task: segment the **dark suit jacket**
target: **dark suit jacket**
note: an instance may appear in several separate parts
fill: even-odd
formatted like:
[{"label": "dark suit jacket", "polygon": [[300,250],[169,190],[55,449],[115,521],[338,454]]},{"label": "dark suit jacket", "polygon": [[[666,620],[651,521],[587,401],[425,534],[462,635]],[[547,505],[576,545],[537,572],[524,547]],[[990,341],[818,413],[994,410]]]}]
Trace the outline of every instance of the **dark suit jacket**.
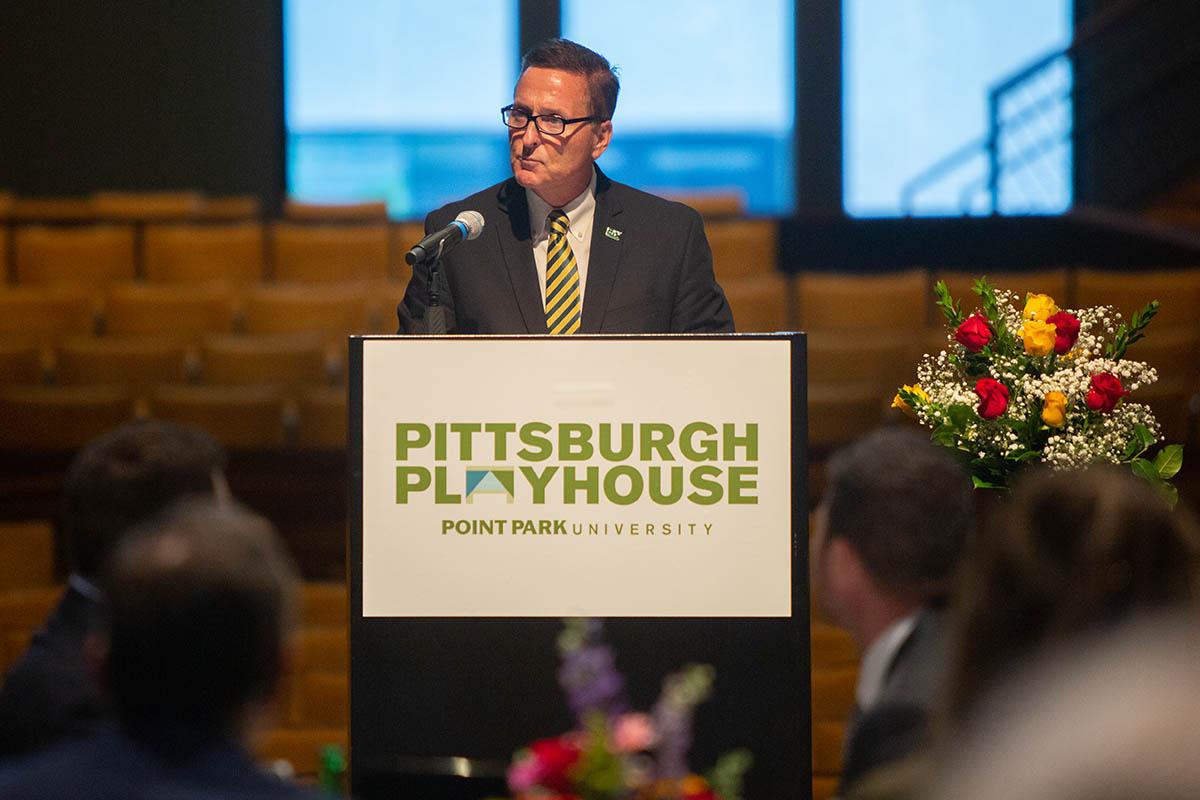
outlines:
[{"label": "dark suit jacket", "polygon": [[[733,315],[714,276],[711,253],[699,214],[692,209],[609,180],[597,169],[596,202],[580,333],[653,333],[732,332]],[[441,260],[438,301],[447,311],[447,332],[473,334],[547,334],[540,287],[533,255],[526,190],[511,179],[428,214],[425,225],[427,233],[442,229],[464,210],[475,210],[484,216],[485,226],[479,238],[461,243]],[[426,333],[424,319],[429,292],[429,268],[417,267],[398,310],[400,333]]]},{"label": "dark suit jacket", "polygon": [[137,737],[117,727],[65,743],[23,759],[0,761],[0,797],[33,800],[119,800],[252,800],[318,800],[329,797],[279,780],[261,771],[240,748],[231,742],[198,735],[182,730],[161,728]]},{"label": "dark suit jacket", "polygon": [[936,701],[945,672],[948,653],[947,622],[945,610],[927,608],[920,612],[913,630],[896,654],[877,703],[851,721],[847,728],[839,795],[872,770],[915,753],[928,744],[927,725],[929,712]]},{"label": "dark suit jacket", "polygon": [[87,632],[97,623],[99,604],[70,586],[58,605],[32,640],[26,651],[5,677],[0,696],[0,757],[15,755],[41,748],[55,741],[91,732],[111,714],[110,705],[91,677],[84,656],[84,640]]}]

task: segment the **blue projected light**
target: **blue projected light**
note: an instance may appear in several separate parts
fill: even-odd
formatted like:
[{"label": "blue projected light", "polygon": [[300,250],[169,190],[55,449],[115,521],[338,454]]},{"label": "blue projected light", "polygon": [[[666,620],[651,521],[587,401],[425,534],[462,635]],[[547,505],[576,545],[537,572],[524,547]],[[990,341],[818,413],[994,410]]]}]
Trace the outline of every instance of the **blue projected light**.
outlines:
[{"label": "blue projected light", "polygon": [[[288,192],[299,199],[332,202],[386,199],[393,218],[420,218],[433,209],[510,176],[507,137],[497,110],[511,100],[517,76],[517,0],[460,0],[455,7],[453,36],[426,36],[447,26],[445,6],[404,0],[284,0]],[[613,143],[598,163],[612,177],[647,190],[663,192],[736,191],[753,214],[788,214],[793,207],[794,29],[792,0],[747,0],[736,7],[714,0],[665,0],[653,4],[624,0],[599,4],[563,0],[563,35],[601,52],[621,69],[622,89],[615,118]]]},{"label": "blue projected light", "polygon": [[455,4],[454,36],[430,36],[447,26],[446,7],[437,4],[383,0],[284,0],[285,111],[287,132],[287,177],[289,194],[306,201],[340,202],[385,199],[393,218],[423,217],[430,210],[503,179],[509,173],[506,136],[497,109],[511,98],[517,66],[517,0],[460,0]]},{"label": "blue projected light", "polygon": [[621,81],[612,143],[598,163],[613,178],[652,191],[697,191],[721,189],[742,193],[750,213],[786,215],[794,209],[794,5],[792,0],[744,0],[736,5],[710,0],[660,0],[652,4],[636,0],[562,0],[562,35],[599,52],[617,67]]},{"label": "blue projected light", "polygon": [[[1002,106],[1001,118],[1020,118],[1023,127],[1005,128],[1000,140],[1000,157],[1014,166],[1000,174],[997,209],[992,209],[987,184],[988,161],[982,144],[988,128],[988,90],[1038,58],[1068,46],[1072,33],[1072,0],[1010,0],[1004,3],[954,2],[942,0],[843,0],[844,59],[843,96],[844,207],[850,215],[864,217],[915,214],[1061,214],[1071,205],[1071,72],[1064,60],[1050,64],[1011,97],[1032,113]],[[927,172],[941,161],[945,168]],[[958,150],[962,158],[946,160]]]}]

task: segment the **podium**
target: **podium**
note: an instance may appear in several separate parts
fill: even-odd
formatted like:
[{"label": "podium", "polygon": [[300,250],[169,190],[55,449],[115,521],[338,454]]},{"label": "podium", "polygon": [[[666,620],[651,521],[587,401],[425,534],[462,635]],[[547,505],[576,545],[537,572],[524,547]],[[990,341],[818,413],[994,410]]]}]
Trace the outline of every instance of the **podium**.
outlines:
[{"label": "podium", "polygon": [[811,789],[806,426],[804,334],[352,337],[350,343],[350,766],[354,795],[367,800],[377,797],[476,798],[504,796],[504,770],[515,752],[536,739],[557,736],[576,725],[556,676],[560,660],[555,641],[565,617],[601,617],[634,710],[650,711],[666,676],[689,663],[711,664],[716,674],[712,698],[696,708],[689,766],[702,774],[728,749],[747,748],[755,760],[746,777],[746,800],[809,798]]}]

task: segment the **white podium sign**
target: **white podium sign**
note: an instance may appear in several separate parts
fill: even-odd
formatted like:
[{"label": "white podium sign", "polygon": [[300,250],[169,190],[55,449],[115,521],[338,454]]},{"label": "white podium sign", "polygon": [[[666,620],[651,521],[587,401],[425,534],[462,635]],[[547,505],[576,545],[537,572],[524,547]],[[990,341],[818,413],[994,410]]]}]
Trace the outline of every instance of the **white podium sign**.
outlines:
[{"label": "white podium sign", "polygon": [[792,612],[792,354],[789,340],[768,338],[642,337],[379,338],[362,341],[362,613],[364,617],[789,617]]}]

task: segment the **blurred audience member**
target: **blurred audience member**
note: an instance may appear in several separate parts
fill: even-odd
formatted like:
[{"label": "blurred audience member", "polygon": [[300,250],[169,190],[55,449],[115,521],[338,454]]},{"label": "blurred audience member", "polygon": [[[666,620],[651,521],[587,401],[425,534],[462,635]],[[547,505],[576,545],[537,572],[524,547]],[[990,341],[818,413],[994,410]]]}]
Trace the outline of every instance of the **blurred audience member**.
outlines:
[{"label": "blurred audience member", "polygon": [[298,614],[298,573],[267,521],[226,504],[188,500],[129,534],[116,548],[106,582],[107,614],[101,671],[110,685],[119,723],[91,736],[71,740],[0,768],[0,797],[57,798],[298,798],[319,796],[258,769],[248,754],[251,735],[265,722],[287,662],[286,646]]},{"label": "blurred audience member", "polygon": [[963,723],[980,693],[1043,648],[1071,637],[1106,628],[1137,613],[1193,604],[1200,592],[1200,535],[1193,517],[1181,506],[1171,510],[1147,483],[1121,467],[1096,467],[1077,471],[1033,470],[1023,476],[985,534],[979,537],[964,575],[958,602],[956,646],[948,688],[948,710],[951,727]]},{"label": "blurred audience member", "polygon": [[1190,614],[1180,618],[1143,619],[1058,648],[1009,674],[1004,687],[982,701],[960,749],[928,798],[935,800],[1008,800],[1127,800],[1190,800],[1200,796],[1200,724],[1197,720],[1200,694],[1200,621]]},{"label": "blurred audience member", "polygon": [[830,620],[851,633],[862,654],[855,709],[847,725],[840,794],[872,770],[913,753],[925,744],[927,715],[939,691],[947,652],[945,604],[973,521],[972,485],[965,471],[953,457],[916,430],[896,428],[876,431],[832,455],[828,468],[827,489],[816,511],[811,562],[818,601]]},{"label": "blurred audience member", "polygon": [[68,470],[60,502],[56,531],[70,570],[65,594],[21,658],[5,676],[0,696],[0,757],[26,753],[63,738],[88,733],[110,714],[109,704],[89,673],[84,653],[86,638],[102,605],[105,564],[121,533],[151,516],[181,496],[192,494],[228,496],[223,474],[225,456],[219,444],[206,433],[169,422],[146,420],[125,425],[89,443],[77,456]]}]

